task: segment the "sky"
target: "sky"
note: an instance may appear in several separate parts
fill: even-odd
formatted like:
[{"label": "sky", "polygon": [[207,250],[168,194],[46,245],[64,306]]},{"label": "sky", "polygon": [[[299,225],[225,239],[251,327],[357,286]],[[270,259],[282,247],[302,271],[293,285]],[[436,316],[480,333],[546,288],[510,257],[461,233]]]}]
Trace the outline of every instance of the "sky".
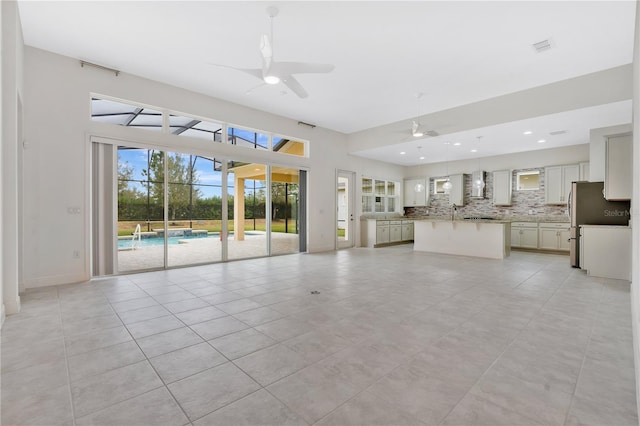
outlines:
[{"label": "sky", "polygon": [[[202,157],[198,157],[195,163],[195,168],[198,178],[199,188],[203,198],[210,198],[214,196],[221,197],[222,176],[221,172],[213,170],[213,161]],[[132,178],[135,180],[146,180],[141,171],[147,168],[148,154],[148,150],[144,149],[133,148],[131,149],[118,149],[118,160],[119,164],[126,163],[133,168],[133,174]],[[228,190],[229,194],[234,194],[234,178],[232,172],[228,176]],[[254,185],[247,185],[247,192],[252,189]],[[189,156],[183,154],[187,161],[189,161]],[[168,155],[175,155],[175,153],[171,153]],[[139,183],[137,187],[140,189]]]}]

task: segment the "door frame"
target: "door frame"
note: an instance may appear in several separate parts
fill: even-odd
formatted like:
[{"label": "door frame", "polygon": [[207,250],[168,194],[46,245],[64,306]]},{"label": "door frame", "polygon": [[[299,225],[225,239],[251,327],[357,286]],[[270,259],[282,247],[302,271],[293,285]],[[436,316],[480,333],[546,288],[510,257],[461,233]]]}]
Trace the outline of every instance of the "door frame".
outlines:
[{"label": "door frame", "polygon": [[[356,228],[355,215],[355,190],[356,172],[338,169],[336,170],[335,189],[335,200],[336,204],[334,222],[335,227],[334,232],[336,249],[350,248],[355,247]],[[340,208],[338,188],[340,178],[348,180],[346,190],[347,195],[346,199],[347,215],[346,219],[347,229],[347,238],[343,239],[338,238],[338,225]]]}]

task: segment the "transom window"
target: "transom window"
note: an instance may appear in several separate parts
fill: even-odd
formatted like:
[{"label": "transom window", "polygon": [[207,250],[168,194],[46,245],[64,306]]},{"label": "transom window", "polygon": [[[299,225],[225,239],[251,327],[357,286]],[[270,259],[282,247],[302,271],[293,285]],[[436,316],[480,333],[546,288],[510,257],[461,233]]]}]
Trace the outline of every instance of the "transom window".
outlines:
[{"label": "transom window", "polygon": [[305,157],[308,156],[308,142],[285,136],[266,133],[255,130],[233,126],[211,120],[183,115],[178,113],[166,112],[124,101],[109,100],[96,97],[91,97],[91,120],[122,126],[140,128],[157,131],[162,131],[164,126],[164,114],[168,114],[168,127],[167,132],[176,135],[208,140],[214,142],[222,143],[225,130],[227,134],[227,143],[236,146],[256,149],[269,150],[283,154]]}]

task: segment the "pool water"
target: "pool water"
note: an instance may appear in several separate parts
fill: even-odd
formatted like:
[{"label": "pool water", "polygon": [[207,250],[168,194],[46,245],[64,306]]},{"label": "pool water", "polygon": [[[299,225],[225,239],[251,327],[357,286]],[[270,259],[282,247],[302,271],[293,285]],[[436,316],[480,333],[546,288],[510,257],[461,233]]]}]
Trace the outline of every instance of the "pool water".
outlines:
[{"label": "pool water", "polygon": [[[179,244],[179,241],[183,240],[200,240],[209,238],[210,239],[219,239],[220,237],[219,233],[210,233],[206,236],[180,236],[168,237],[168,245],[174,245]],[[164,244],[164,238],[154,237],[152,238],[142,238],[140,241],[140,247],[161,246]],[[118,249],[130,249],[132,246],[132,242],[130,238],[125,239],[118,239]],[[245,237],[259,236],[264,234],[253,232],[245,232]],[[233,237],[233,232],[229,232],[228,238]]]},{"label": "pool water", "polygon": [[[212,233],[207,236],[182,236],[168,237],[168,244],[171,245],[179,244],[179,240],[190,240],[212,238],[218,239],[220,238],[218,233]],[[140,241],[140,247],[158,246],[162,246],[164,243],[164,238],[154,237],[156,238],[142,238]],[[129,248],[132,246],[132,242],[130,238],[126,239],[118,239],[118,248]]]}]

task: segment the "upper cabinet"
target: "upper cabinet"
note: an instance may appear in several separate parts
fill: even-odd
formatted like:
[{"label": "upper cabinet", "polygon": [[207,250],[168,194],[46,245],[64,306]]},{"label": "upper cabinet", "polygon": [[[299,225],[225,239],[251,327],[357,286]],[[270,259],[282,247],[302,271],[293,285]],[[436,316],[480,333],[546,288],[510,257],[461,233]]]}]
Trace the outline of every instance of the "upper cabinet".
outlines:
[{"label": "upper cabinet", "polygon": [[493,171],[493,204],[499,206],[511,206],[512,190],[512,174],[511,170]]},{"label": "upper cabinet", "polygon": [[449,194],[449,205],[464,206],[465,204],[465,187],[464,174],[459,174],[457,175],[450,175],[449,179],[452,185]]},{"label": "upper cabinet", "polygon": [[545,167],[545,204],[567,204],[572,182],[580,180],[580,166],[576,164],[568,165]]},{"label": "upper cabinet", "polygon": [[408,179],[404,181],[404,206],[406,207],[427,206],[429,194],[428,180],[425,178],[421,178],[417,179]]},{"label": "upper cabinet", "polygon": [[607,137],[606,145],[605,182],[605,198],[608,200],[630,200],[632,192],[632,160],[633,156],[632,139],[631,134],[625,134]]},{"label": "upper cabinet", "polygon": [[579,162],[580,171],[579,175],[580,173],[579,180],[582,181],[590,181],[590,163],[588,162],[581,162],[580,164]]}]

